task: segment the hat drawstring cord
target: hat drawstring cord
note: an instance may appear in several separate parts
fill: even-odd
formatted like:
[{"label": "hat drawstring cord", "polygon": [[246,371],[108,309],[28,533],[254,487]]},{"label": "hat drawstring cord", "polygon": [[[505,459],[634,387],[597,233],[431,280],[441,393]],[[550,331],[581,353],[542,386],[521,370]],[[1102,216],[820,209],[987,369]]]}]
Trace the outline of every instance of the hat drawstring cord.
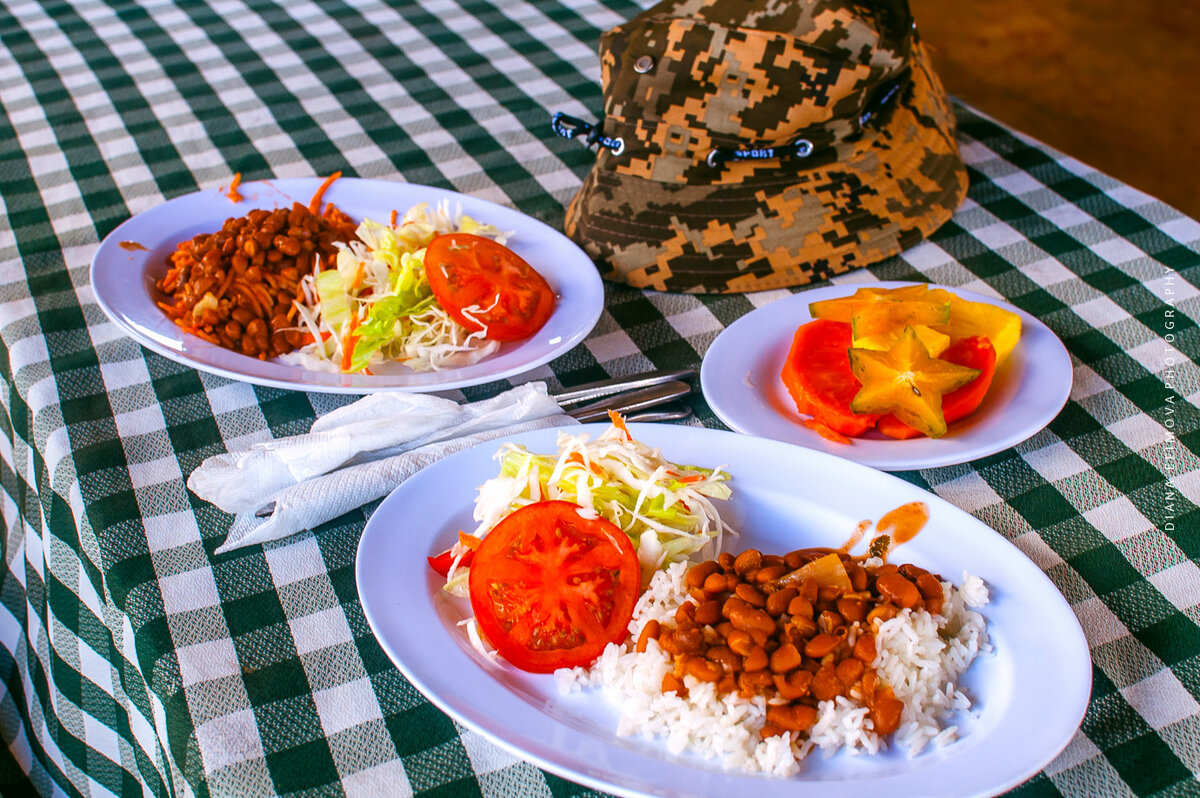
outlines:
[{"label": "hat drawstring cord", "polygon": [[591,124],[562,112],[557,112],[552,119],[552,128],[557,135],[565,138],[572,139],[582,135],[586,137],[584,141],[586,147],[602,146],[611,150],[614,155],[620,155],[624,150],[625,144],[623,138],[604,136],[600,126]]}]

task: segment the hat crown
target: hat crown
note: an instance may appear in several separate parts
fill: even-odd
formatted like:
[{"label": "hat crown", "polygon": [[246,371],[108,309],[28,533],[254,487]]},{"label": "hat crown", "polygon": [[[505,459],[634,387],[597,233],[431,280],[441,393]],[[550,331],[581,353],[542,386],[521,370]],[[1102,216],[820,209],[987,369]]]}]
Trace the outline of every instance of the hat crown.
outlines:
[{"label": "hat crown", "polygon": [[600,50],[606,118],[618,127],[636,126],[638,139],[665,155],[685,139],[692,145],[674,148],[691,160],[697,151],[714,146],[780,146],[811,126],[855,119],[874,88],[904,68],[908,57],[911,25],[905,2],[868,6],[837,0],[784,1],[773,0],[666,0],[602,36]]}]

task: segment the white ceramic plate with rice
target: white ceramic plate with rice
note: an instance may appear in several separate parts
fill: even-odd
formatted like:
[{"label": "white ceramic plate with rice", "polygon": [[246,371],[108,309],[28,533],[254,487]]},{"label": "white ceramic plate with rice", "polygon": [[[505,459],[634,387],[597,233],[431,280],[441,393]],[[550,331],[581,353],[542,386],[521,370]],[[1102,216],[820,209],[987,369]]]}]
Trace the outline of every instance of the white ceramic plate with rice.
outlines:
[{"label": "white ceramic plate with rice", "polygon": [[[664,739],[616,736],[618,712],[601,691],[562,693],[554,676],[528,674],[477,653],[458,623],[470,615],[469,601],[448,596],[425,559],[451,546],[459,529],[474,529],[471,514],[477,486],[498,474],[497,441],[456,454],[416,474],[386,499],[368,522],[359,547],[355,574],[366,617],[384,650],[414,686],[447,714],[518,756],[567,779],[622,796],[860,796],[864,794],[985,796],[1004,792],[1036,774],[1068,744],[1082,720],[1090,695],[1091,663],[1086,641],[1070,606],[1039,568],[1003,537],[968,514],[901,479],[831,455],[780,442],[715,430],[634,424],[630,431],[677,463],[726,467],[734,493],[721,514],[742,536],[728,541],[725,549],[736,552],[749,547],[780,553],[806,546],[840,546],[858,523],[915,500],[929,504],[931,520],[915,539],[892,552],[892,562],[913,562],[959,584],[965,571],[984,579],[992,600],[982,608],[994,653],[977,659],[960,684],[975,706],[953,718],[959,738],[941,748],[930,747],[913,758],[898,746],[871,756],[809,755],[798,774],[784,779],[723,770],[721,763],[692,754],[671,755]],[[535,453],[555,452],[555,430],[545,430],[513,438]],[[591,425],[581,428],[597,436],[606,426]]]}]

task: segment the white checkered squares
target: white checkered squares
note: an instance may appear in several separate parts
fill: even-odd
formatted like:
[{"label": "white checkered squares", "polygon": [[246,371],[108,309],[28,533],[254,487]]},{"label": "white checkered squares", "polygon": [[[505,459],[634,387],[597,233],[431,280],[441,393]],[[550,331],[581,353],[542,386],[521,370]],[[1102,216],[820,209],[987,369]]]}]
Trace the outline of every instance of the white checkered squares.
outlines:
[{"label": "white checkered squares", "polygon": [[1147,257],[1143,251],[1129,241],[1119,238],[1110,238],[1091,244],[1089,247],[1095,254],[1110,264],[1117,265]]},{"label": "white checkered squares", "polygon": [[1184,560],[1149,577],[1150,583],[1173,605],[1182,611],[1200,605],[1200,594],[1196,591],[1200,583],[1200,567],[1190,560]]},{"label": "white checkered squares", "polygon": [[1194,243],[1200,240],[1200,221],[1183,216],[1158,225],[1158,229],[1164,234],[1181,243]]},{"label": "white checkered squares", "polygon": [[971,231],[972,235],[989,248],[994,250],[1002,247],[1027,241],[1026,237],[1006,223],[996,221],[996,223],[980,228]]},{"label": "white checkered squares", "polygon": [[1134,684],[1121,689],[1121,694],[1152,728],[1158,730],[1189,717],[1200,714],[1200,706],[1169,668],[1165,668]]},{"label": "white checkered squares", "polygon": [[1170,439],[1170,435],[1162,425],[1147,415],[1139,413],[1111,423],[1105,428],[1132,451],[1139,452],[1144,451],[1150,447],[1164,443]]},{"label": "white checkered squares", "polygon": [[1054,549],[1048,545],[1042,537],[1035,531],[1029,531],[1012,540],[1014,544],[1042,570],[1047,571],[1054,567],[1061,565],[1064,561]]},{"label": "white checkered squares", "polygon": [[933,486],[939,496],[967,512],[974,514],[986,507],[999,504],[1003,501],[990,485],[978,472],[970,471],[955,479]]},{"label": "white checkered squares", "polygon": [[997,176],[992,179],[993,184],[1002,190],[1012,195],[1017,196],[1034,192],[1044,189],[1044,185],[1027,172],[1021,171],[1015,171],[1009,174]]},{"label": "white checkered squares", "polygon": [[[130,386],[149,383],[149,376],[144,360],[124,360],[112,362],[101,362],[100,367],[106,390],[111,393]],[[93,333],[93,340],[95,343],[95,333],[98,329],[118,331],[116,324],[104,324],[97,327],[88,327]]]},{"label": "white checkered squares", "polygon": [[298,654],[302,656],[308,653],[352,641],[353,636],[346,621],[345,614],[341,608],[331,608],[326,610],[296,618],[289,619],[288,623],[293,636]]},{"label": "white checkered squares", "polygon": [[219,716],[196,727],[195,732],[197,746],[203,758],[205,772],[211,772],[232,764],[253,759],[261,759],[264,755],[259,731],[253,711],[248,708],[232,713]]},{"label": "white checkered squares", "polygon": [[1155,198],[1131,186],[1122,184],[1105,190],[1105,194],[1118,203],[1127,208],[1138,208],[1156,202]]},{"label": "white checkered squares", "polygon": [[1093,217],[1085,211],[1072,204],[1066,202],[1041,212],[1040,216],[1056,226],[1064,230],[1086,224],[1093,221]]},{"label": "white checkered squares", "polygon": [[349,774],[341,774],[341,786],[348,798],[373,798],[384,795],[405,798],[414,794],[401,761],[397,759],[364,770]]},{"label": "white checkered squares", "polygon": [[[790,296],[790,292],[784,289],[756,292],[744,295],[751,303],[755,309],[762,307]],[[867,279],[862,282],[870,282],[870,275],[864,270],[859,270],[850,273],[856,276],[861,275],[865,275]],[[835,282],[840,278],[834,278]]]},{"label": "white checkered squares", "polygon": [[159,577],[159,586],[162,597],[164,610],[168,615],[172,615],[220,605],[220,599],[211,568],[200,568],[166,576]]},{"label": "white checkered squares", "polygon": [[[105,755],[115,762],[121,761],[121,740],[114,729],[102,722],[86,711],[81,711],[81,716],[84,735],[88,747]],[[97,794],[113,794],[106,790]]]},{"label": "white checkered squares", "polygon": [[232,639],[226,638],[180,647],[176,651],[182,683],[184,687],[228,677],[241,677],[241,668]]},{"label": "white checkered squares", "polygon": [[1087,398],[1114,390],[1113,386],[1090,367],[1080,363],[1073,370],[1073,377],[1070,398],[1077,402],[1081,402]]},{"label": "white checkered squares", "polygon": [[472,768],[478,774],[494,772],[521,762],[507,751],[501,748],[477,733],[459,726],[460,738],[464,748],[471,761]]},{"label": "white checkered squares", "polygon": [[688,338],[699,335],[719,333],[722,329],[722,324],[707,307],[699,307],[688,311],[671,315],[668,320],[672,327],[683,337]]},{"label": "white checkered squares", "polygon": [[301,537],[293,540],[290,544],[280,547],[271,547],[264,550],[264,554],[271,572],[272,578],[277,587],[283,587],[304,580],[319,576],[327,579],[328,573],[316,542],[312,537]]},{"label": "white checkered squares", "polygon": [[638,347],[625,331],[617,330],[607,334],[588,339],[585,344],[595,358],[602,363],[622,358],[635,356],[640,354]]},{"label": "white checkered squares", "polygon": [[1081,731],[1077,731],[1068,746],[1045,768],[1047,775],[1054,776],[1102,754],[1101,750]]},{"label": "white checkered squares", "polygon": [[1154,525],[1137,509],[1126,496],[1121,497],[1083,512],[1083,517],[1109,540],[1115,542],[1123,540],[1154,529]]},{"label": "white checkered squares", "polygon": [[1075,305],[1072,309],[1077,315],[1091,326],[1098,330],[1128,319],[1128,313],[1107,296],[1102,295],[1088,301]]},{"label": "white checkered squares", "polygon": [[1106,643],[1121,639],[1129,634],[1128,629],[1124,625],[1099,597],[1093,597],[1072,606],[1084,632],[1090,648],[1094,649]]},{"label": "white checkered squares", "polygon": [[1137,346],[1131,347],[1126,349],[1127,354],[1152,373],[1157,374],[1163,371],[1166,367],[1166,360],[1169,356],[1174,357],[1178,365],[1178,356],[1165,340],[1156,337]]},{"label": "white checkered squares", "polygon": [[200,537],[194,513],[190,509],[166,514],[143,517],[143,525],[146,535],[148,548],[151,553],[169,550],[191,543],[199,543]]},{"label": "white checkered squares", "polygon": [[1077,280],[1079,278],[1055,258],[1046,258],[1022,266],[1021,270],[1023,274],[1036,284],[1042,287],[1048,287]]},{"label": "white checkered squares", "polygon": [[142,458],[162,451],[161,441],[153,441],[157,445],[145,446],[147,442],[159,436],[166,438],[165,431],[137,437],[132,435],[125,440],[131,486],[136,490],[177,480],[182,478],[178,460],[171,454],[147,460]]},{"label": "white checkered squares", "polygon": [[369,678],[364,678],[313,692],[313,697],[323,730],[328,737],[347,729],[380,719],[382,713]]},{"label": "white checkered squares", "polygon": [[1024,460],[1047,481],[1053,483],[1069,477],[1090,471],[1090,465],[1065,443],[1059,441],[1049,446],[1023,453]]}]

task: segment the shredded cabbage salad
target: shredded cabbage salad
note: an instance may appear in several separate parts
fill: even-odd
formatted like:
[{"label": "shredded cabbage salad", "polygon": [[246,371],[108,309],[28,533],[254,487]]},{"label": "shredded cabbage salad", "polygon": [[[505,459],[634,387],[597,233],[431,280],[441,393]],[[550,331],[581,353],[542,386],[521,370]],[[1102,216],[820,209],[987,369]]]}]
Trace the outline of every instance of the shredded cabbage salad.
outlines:
[{"label": "shredded cabbage salad", "polygon": [[311,335],[312,342],[280,359],[320,371],[367,372],[385,362],[396,361],[418,372],[467,366],[495,352],[500,343],[484,338],[485,331],[469,331],[452,319],[434,298],[424,271],[425,248],[437,234],[459,232],[488,237],[504,245],[510,234],[458,212],[452,215],[445,200],[432,210],[424,202],[409,209],[395,226],[365,219],[356,230],[357,240],[340,245],[335,268],[306,275],[299,284],[304,298],[296,301],[300,327]]},{"label": "shredded cabbage salad", "polygon": [[[723,522],[712,500],[727,500],[732,493],[722,466],[714,469],[675,464],[665,459],[660,450],[634,440],[618,416],[613,425],[591,441],[588,434],[558,433],[556,455],[539,455],[513,443],[504,443],[496,456],[501,466],[501,474],[480,486],[474,509],[475,537],[482,537],[504,517],[523,506],[545,500],[571,501],[619,526],[633,540],[642,568],[644,584],[656,570],[699,553],[709,559],[720,552],[722,533],[738,534]],[[469,568],[458,568],[459,561],[470,548],[460,541],[452,550],[454,561],[447,576],[446,589],[457,595],[466,595]]]}]

